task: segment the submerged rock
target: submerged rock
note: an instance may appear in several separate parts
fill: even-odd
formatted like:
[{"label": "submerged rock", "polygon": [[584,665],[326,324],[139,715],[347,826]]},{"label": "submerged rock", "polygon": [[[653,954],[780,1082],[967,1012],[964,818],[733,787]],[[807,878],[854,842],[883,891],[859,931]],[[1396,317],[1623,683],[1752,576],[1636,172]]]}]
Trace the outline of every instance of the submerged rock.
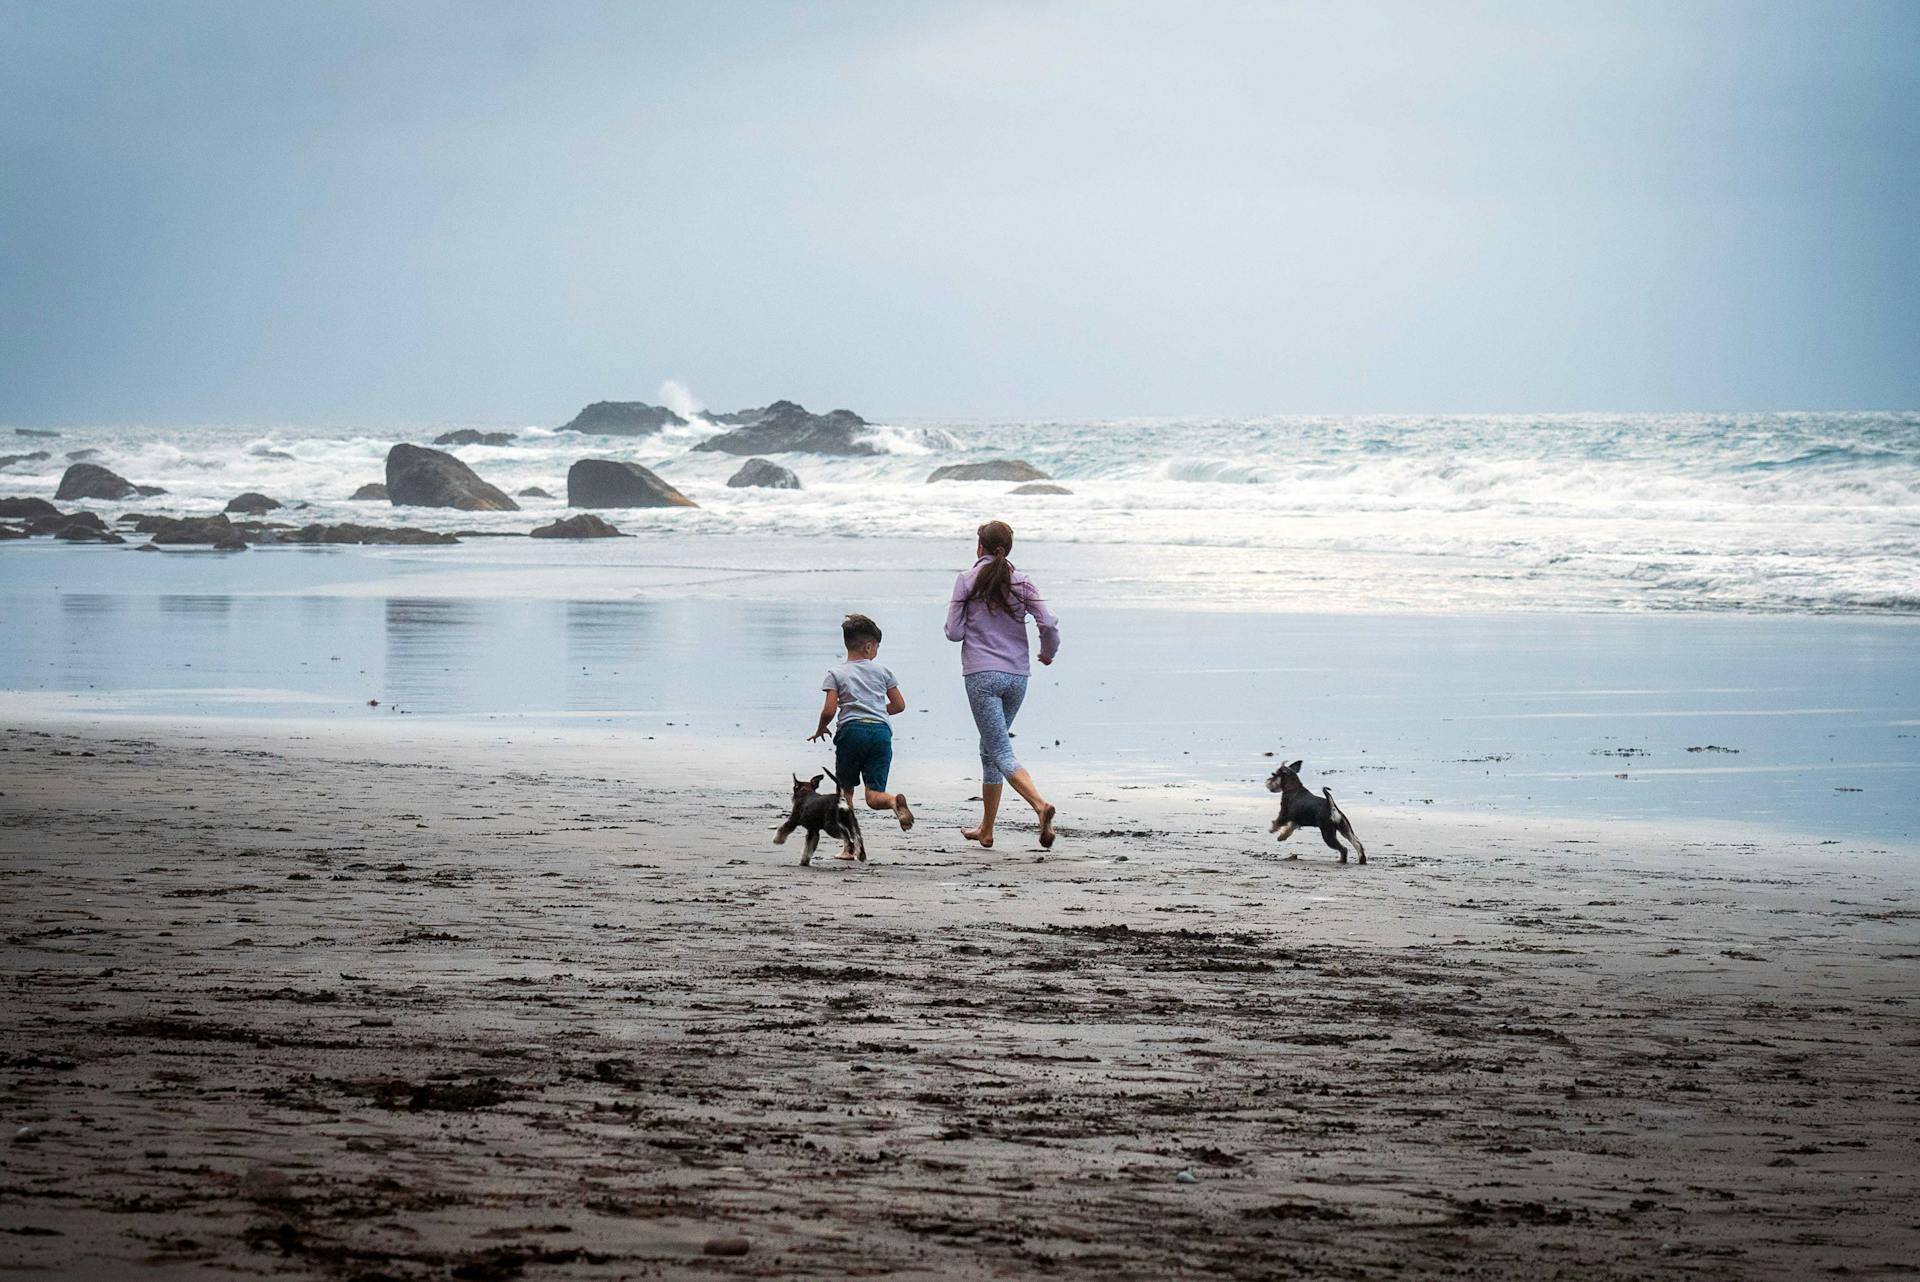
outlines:
[{"label": "submerged rock", "polygon": [[288,452],[259,445],[250,451],[251,456],[265,460],[276,461],[296,461],[295,456]]},{"label": "submerged rock", "polygon": [[[794,402],[782,400],[758,412],[758,417],[729,432],[697,444],[693,449],[744,455],[795,452],[848,456],[875,455],[883,452],[863,436],[870,425],[858,415],[842,408],[823,415],[812,414]],[[728,421],[742,417],[720,416]]]},{"label": "submerged rock", "polygon": [[383,544],[406,545],[450,544],[459,542],[455,535],[410,527],[377,527],[348,523],[329,525],[313,524],[279,534],[279,542],[302,544]]},{"label": "submerged rock", "polygon": [[261,515],[284,506],[282,503],[258,492],[246,492],[232,499],[223,510],[228,513],[238,513],[246,515]]},{"label": "submerged rock", "polygon": [[529,532],[530,537],[576,539],[612,537],[623,537],[620,531],[602,519],[589,513],[582,514],[556,521],[548,525],[535,528]]},{"label": "submerged rock", "polygon": [[385,501],[389,499],[387,485],[379,483],[369,483],[361,486],[349,497],[349,501],[370,501],[374,500]]},{"label": "submerged rock", "polygon": [[694,503],[649,469],[635,463],[598,459],[582,459],[573,464],[568,473],[568,506],[581,508],[696,507]]},{"label": "submerged rock", "polygon": [[462,429],[441,434],[433,440],[435,445],[470,445],[503,446],[511,444],[516,440],[515,434],[510,432],[497,432],[485,433],[472,429]]},{"label": "submerged rock", "polygon": [[64,457],[68,462],[80,461],[88,459],[98,455],[99,449],[92,447],[88,447],[67,452]]},{"label": "submerged rock", "polygon": [[22,437],[50,439],[60,437],[60,432],[51,430],[24,428],[14,428],[15,434]]},{"label": "submerged rock", "polygon": [[1066,487],[1056,484],[1041,482],[1035,482],[1017,486],[1010,493],[1017,495],[1070,495],[1074,492]]},{"label": "submerged rock", "polygon": [[0,456],[0,470],[9,467],[17,463],[47,461],[51,456],[47,451],[37,451],[32,453]]},{"label": "submerged rock", "polygon": [[673,410],[640,402],[602,402],[591,403],[557,431],[591,434],[634,436],[655,434],[666,426],[684,426],[688,421]]},{"label": "submerged rock", "polygon": [[77,463],[68,467],[56,492],[56,500],[67,501],[82,499],[120,500],[137,495],[150,496],[164,494],[165,490],[158,487],[135,485],[105,467],[89,463]]},{"label": "submerged rock", "polygon": [[528,487],[516,492],[516,497],[525,497],[547,499],[555,497],[540,487]]},{"label": "submerged rock", "polygon": [[452,455],[438,450],[402,443],[391,447],[386,462],[386,485],[390,504],[454,508],[469,511],[518,511],[518,505],[502,491],[481,479],[471,468]]},{"label": "submerged rock", "polygon": [[977,463],[947,465],[937,469],[927,477],[928,483],[944,481],[1051,481],[1050,475],[1024,461],[1000,459]]},{"label": "submerged rock", "polygon": [[796,490],[802,487],[796,474],[789,469],[762,458],[751,458],[726,481],[727,486],[734,488],[759,487]]},{"label": "submerged rock", "polygon": [[0,524],[0,540],[13,539],[24,539],[30,537],[29,533],[26,529],[12,525]]}]

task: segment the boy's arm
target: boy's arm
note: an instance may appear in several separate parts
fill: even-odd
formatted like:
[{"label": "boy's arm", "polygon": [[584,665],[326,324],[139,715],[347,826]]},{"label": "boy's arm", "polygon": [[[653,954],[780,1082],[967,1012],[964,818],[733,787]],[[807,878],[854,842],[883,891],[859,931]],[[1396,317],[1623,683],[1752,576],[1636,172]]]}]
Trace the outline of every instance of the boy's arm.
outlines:
[{"label": "boy's arm", "polygon": [[816,731],[807,738],[810,743],[826,737],[829,727],[837,710],[838,699],[837,690],[830,689],[826,691]]},{"label": "boy's arm", "polygon": [[887,711],[890,716],[897,715],[905,710],[906,702],[898,685],[888,687],[887,693]]}]

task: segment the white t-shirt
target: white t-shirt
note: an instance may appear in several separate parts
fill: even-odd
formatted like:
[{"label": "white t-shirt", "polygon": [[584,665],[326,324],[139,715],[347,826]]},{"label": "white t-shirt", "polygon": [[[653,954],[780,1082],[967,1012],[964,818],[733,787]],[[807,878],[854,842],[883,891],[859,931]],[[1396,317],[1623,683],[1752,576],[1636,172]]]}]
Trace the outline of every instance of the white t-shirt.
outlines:
[{"label": "white t-shirt", "polygon": [[894,674],[875,660],[860,659],[847,661],[828,669],[820,689],[836,691],[838,695],[836,727],[855,720],[888,723],[887,691],[896,685]]}]

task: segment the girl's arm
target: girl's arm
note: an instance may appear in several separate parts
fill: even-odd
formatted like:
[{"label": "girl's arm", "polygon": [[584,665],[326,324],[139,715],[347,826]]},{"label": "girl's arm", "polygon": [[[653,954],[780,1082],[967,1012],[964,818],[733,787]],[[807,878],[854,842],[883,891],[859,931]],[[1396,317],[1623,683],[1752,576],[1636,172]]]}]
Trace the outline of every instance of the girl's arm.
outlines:
[{"label": "girl's arm", "polygon": [[1051,664],[1059,649],[1060,641],[1059,620],[1053,613],[1035,585],[1028,581],[1022,587],[1022,601],[1035,620],[1040,639],[1039,661],[1044,665]]},{"label": "girl's arm", "polygon": [[968,575],[964,573],[959,576],[949,603],[945,626],[945,635],[949,641],[958,642],[964,640],[965,632],[968,580]]}]

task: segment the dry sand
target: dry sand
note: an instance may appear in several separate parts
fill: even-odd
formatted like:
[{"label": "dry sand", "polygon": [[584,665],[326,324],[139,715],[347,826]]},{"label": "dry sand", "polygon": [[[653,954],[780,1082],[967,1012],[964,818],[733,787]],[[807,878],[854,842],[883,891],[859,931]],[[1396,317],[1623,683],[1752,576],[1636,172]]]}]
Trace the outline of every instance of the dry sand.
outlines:
[{"label": "dry sand", "polygon": [[1920,1034],[1914,852],[1529,821],[1354,813],[1374,862],[1340,867],[1317,841],[1273,846],[1265,794],[1203,804],[1159,790],[1061,789],[1063,840],[1043,861],[1024,827],[984,854],[956,839],[966,790],[914,796],[923,822],[911,835],[870,820],[874,863],[857,868],[770,845],[780,787],[703,794],[665,757],[595,769],[587,757],[256,738],[231,730],[144,734],[65,727],[0,733],[0,890],[6,974],[0,1268],[62,1276],[441,1278],[723,1276],[1778,1278],[1912,1276],[1920,1254]]}]

